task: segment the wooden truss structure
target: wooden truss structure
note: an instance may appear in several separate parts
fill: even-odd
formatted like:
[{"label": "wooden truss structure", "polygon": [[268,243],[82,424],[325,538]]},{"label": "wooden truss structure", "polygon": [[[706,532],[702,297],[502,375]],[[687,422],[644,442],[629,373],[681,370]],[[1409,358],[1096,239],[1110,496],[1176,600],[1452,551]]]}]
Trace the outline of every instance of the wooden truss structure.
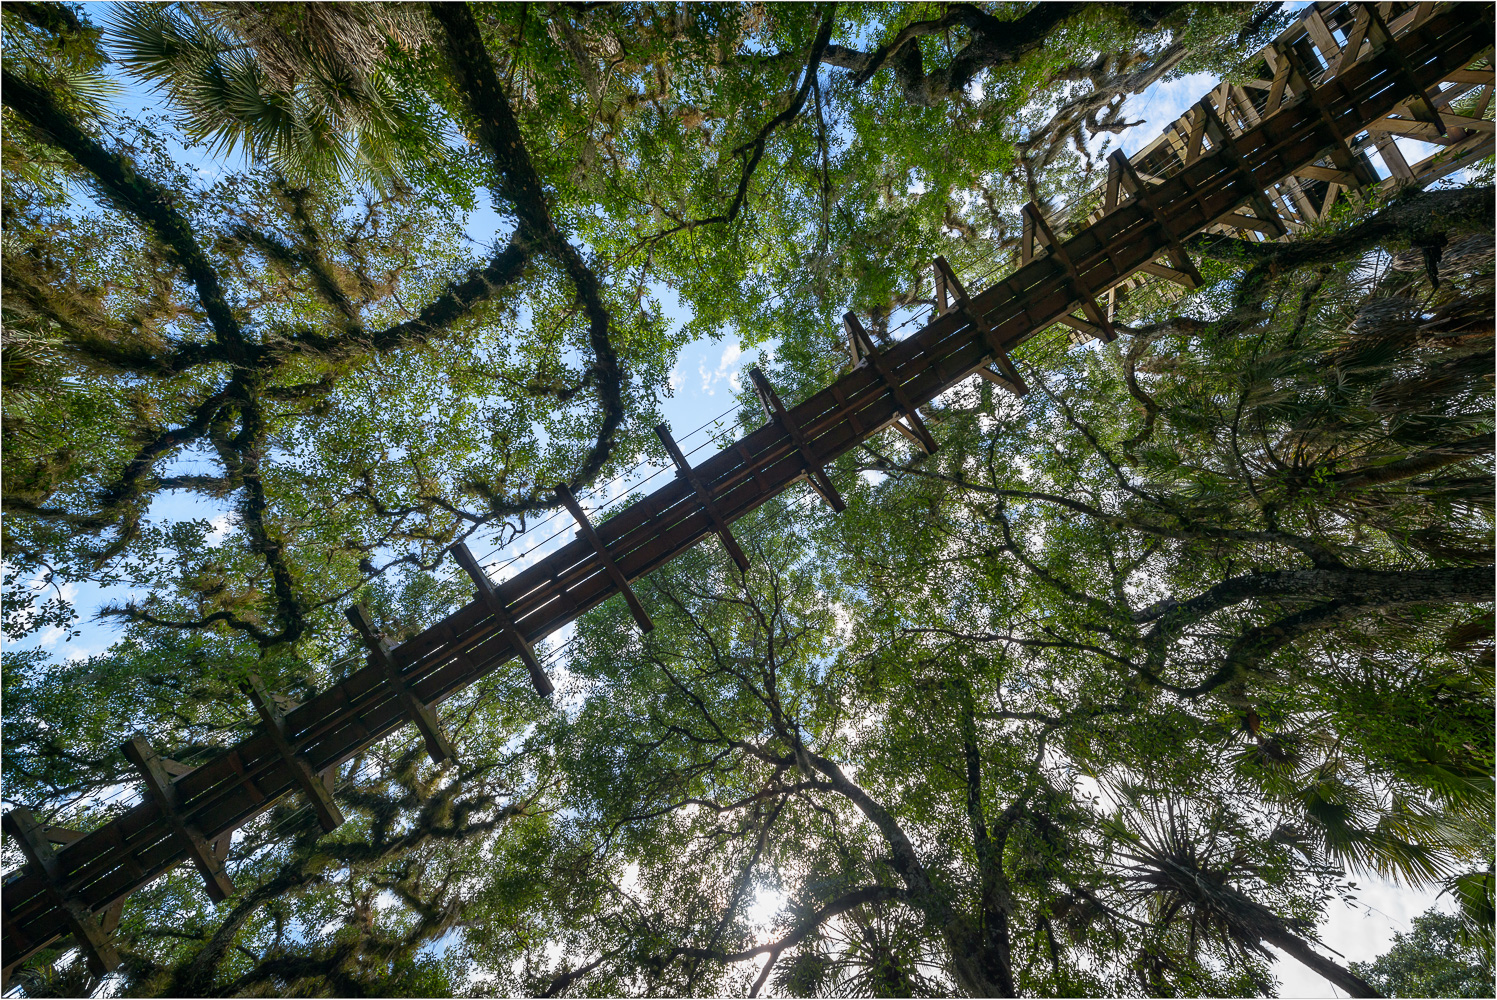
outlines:
[{"label": "wooden truss structure", "polygon": [[[1227,145],[1284,108],[1302,104],[1321,117],[1328,143],[1323,155],[1271,184],[1207,230],[1253,241],[1277,239],[1320,222],[1346,194],[1380,194],[1405,185],[1424,186],[1494,154],[1494,123],[1483,117],[1493,98],[1494,72],[1490,58],[1480,66],[1452,70],[1433,83],[1413,76],[1412,64],[1399,62],[1394,39],[1427,22],[1441,4],[1357,4],[1319,0],[1308,13],[1250,60],[1244,68],[1251,75],[1239,83],[1223,81],[1131,159],[1134,191],[1140,180],[1151,185],[1173,175],[1212,148]],[[1390,111],[1351,119],[1333,118],[1322,99],[1337,78],[1374,54],[1385,51],[1403,97]],[[1109,310],[1122,296],[1155,278],[1165,278],[1187,288],[1195,287],[1199,276],[1164,272],[1156,263],[1107,291]],[[1081,203],[1098,204],[1084,220],[1094,223],[1116,205],[1121,157],[1113,156],[1105,186]],[[1437,147],[1411,163],[1396,141],[1400,137]],[[1020,259],[1033,243],[1026,223]],[[1074,331],[1074,340],[1091,339],[1087,331]],[[1459,114],[1451,108],[1458,101],[1468,104]]]},{"label": "wooden truss structure", "polygon": [[1491,123],[1448,110],[1455,98],[1480,87],[1482,108],[1492,98],[1492,70],[1469,68],[1492,46],[1491,4],[1419,5],[1395,13],[1390,5],[1321,4],[1264,54],[1261,78],[1219,87],[1156,144],[1131,159],[1114,156],[1101,207],[1067,239],[1032,206],[1024,212],[1029,240],[1017,271],[982,292],[970,293],[943,259],[936,264],[941,306],[924,327],[906,339],[877,349],[853,315],[846,322],[854,366],[833,384],[795,406],[787,406],[757,369],[750,372],[770,422],[693,468],[662,427],[658,430],[679,471],[676,480],[595,526],[565,486],[556,491],[579,523],[579,537],[512,578],[495,584],[463,546],[453,552],[478,589],[473,601],[411,640],[392,647],[357,605],[347,613],[369,650],[367,665],[302,705],[285,704],[254,677],[246,689],[262,723],[255,734],[193,769],[163,758],[139,737],[124,748],[149,790],[142,802],[87,834],[43,825],[24,807],[6,813],[3,827],[29,861],[2,886],[5,971],[69,934],[95,972],[104,973],[119,962],[110,941],[125,897],[186,860],[195,866],[215,901],[234,892],[222,865],[234,831],[291,793],[307,796],[326,830],[342,823],[330,780],[339,766],[407,724],[415,723],[434,761],[455,755],[436,710],[442,701],[517,656],[527,665],[538,692],[551,689],[530,645],[616,594],[623,595],[641,630],[652,626],[629,584],[715,533],[741,568],[749,562],[729,532],[731,523],[801,480],[808,480],[835,510],[843,503],[824,466],[892,425],[928,451],[936,448],[916,409],[976,373],[1022,395],[1026,386],[1008,355],[1018,344],[1059,322],[1085,337],[1115,337],[1102,297],[1127,279],[1144,274],[1193,286],[1201,281],[1182,246],[1192,233],[1224,229],[1265,237],[1293,231],[1325,209],[1338,192],[1381,183],[1365,157],[1373,149],[1397,165],[1384,140],[1400,134],[1442,144],[1445,158],[1392,168],[1393,180],[1428,181],[1491,151]]}]

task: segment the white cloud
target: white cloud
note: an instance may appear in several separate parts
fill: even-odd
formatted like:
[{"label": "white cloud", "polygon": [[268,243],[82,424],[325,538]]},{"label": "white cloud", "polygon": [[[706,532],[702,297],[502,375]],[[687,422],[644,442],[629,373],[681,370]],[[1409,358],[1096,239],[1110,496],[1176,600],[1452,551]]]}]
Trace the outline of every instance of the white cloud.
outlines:
[{"label": "white cloud", "polygon": [[725,381],[735,393],[740,390],[739,371],[743,351],[740,343],[736,340],[725,345],[719,362],[715,370],[709,370],[705,360],[699,363],[699,373],[702,378],[701,390],[705,395],[715,396],[718,384]]},{"label": "white cloud", "polygon": [[209,523],[211,531],[205,536],[205,543],[211,545],[221,544],[238,523],[239,519],[237,512],[227,512],[211,519]]}]

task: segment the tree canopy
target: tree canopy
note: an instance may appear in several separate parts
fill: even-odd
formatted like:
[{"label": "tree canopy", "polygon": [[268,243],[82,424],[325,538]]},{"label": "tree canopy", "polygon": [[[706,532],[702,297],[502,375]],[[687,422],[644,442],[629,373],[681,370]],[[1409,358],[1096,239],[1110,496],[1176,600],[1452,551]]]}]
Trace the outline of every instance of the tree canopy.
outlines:
[{"label": "tree canopy", "polygon": [[[1036,390],[1021,400],[969,381],[925,408],[941,450],[929,457],[888,434],[830,469],[850,508],[834,517],[792,491],[734,526],[753,564],[744,574],[711,542],[635,585],[657,628],[640,636],[616,600],[579,621],[552,700],[503,669],[442,706],[460,762],[436,770],[409,732],[346,764],[335,793],[350,821],[327,835],[300,801],[285,801],[241,832],[230,856],[238,893],[215,908],[183,869],[131,897],[118,936],[124,969],[105,985],[54,946],[20,973],[26,995],[684,994],[1072,996],[1269,994],[1280,953],[1360,996],[1395,988],[1393,958],[1351,968],[1317,950],[1316,924],[1370,875],[1453,894],[1463,915],[1444,920],[1491,974],[1493,858],[1493,188],[1468,183],[1359,199],[1288,243],[1191,240],[1207,285],[1188,296],[1146,285],[1120,305],[1118,341],[1078,348],[1052,330],[1015,354]],[[77,627],[76,585],[101,587],[117,640],[105,653],[61,663],[30,647],[4,658],[4,796],[62,825],[92,826],[123,809],[132,772],[117,746],[134,731],[191,763],[253,727],[239,686],[250,670],[296,700],[347,674],[358,646],[340,611],[359,598],[398,641],[471,599],[471,583],[443,555],[456,540],[506,547],[554,510],[553,483],[600,490],[641,461],[669,462],[652,435],[682,346],[706,336],[760,348],[787,401],[825,385],[846,365],[836,318],[852,308],[884,339],[933,294],[928,261],[939,253],[975,280],[1011,265],[1024,201],[1059,208],[1093,186],[1099,149],[1129,127],[1127,98],[1164,79],[1234,64],[1287,23],[1277,4],[115,4],[113,10],[7,2],[3,91],[4,551],[7,639]],[[122,83],[156,94],[171,126],[124,109]],[[492,242],[477,244],[468,219],[492,208]]]}]

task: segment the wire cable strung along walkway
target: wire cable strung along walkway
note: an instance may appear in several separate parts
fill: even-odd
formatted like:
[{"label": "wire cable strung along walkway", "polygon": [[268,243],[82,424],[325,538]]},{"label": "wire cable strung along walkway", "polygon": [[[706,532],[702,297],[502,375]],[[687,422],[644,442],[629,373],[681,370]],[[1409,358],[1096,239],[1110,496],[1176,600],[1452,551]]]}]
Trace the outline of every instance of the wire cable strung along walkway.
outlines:
[{"label": "wire cable strung along walkway", "polygon": [[[477,581],[476,599],[410,641],[391,647],[358,608],[349,612],[370,652],[365,666],[303,704],[285,707],[259,683],[250,686],[262,723],[253,734],[195,768],[160,758],[141,741],[131,748],[150,791],[139,803],[99,829],[84,833],[43,826],[26,809],[12,809],[3,825],[29,862],[2,887],[4,972],[69,933],[96,974],[117,965],[111,939],[124,897],[186,860],[197,866],[214,898],[232,891],[222,864],[231,833],[290,793],[308,796],[324,827],[343,818],[327,794],[336,768],[414,720],[435,761],[453,756],[434,706],[517,656],[526,660],[538,688],[550,686],[528,647],[618,593],[632,598],[628,585],[711,535],[730,541],[727,525],[806,478],[838,506],[822,467],[893,423],[914,438],[926,438],[914,410],[979,371],[1016,390],[1022,387],[1006,357],[1017,345],[1058,322],[1107,336],[1098,296],[1139,272],[1195,276],[1180,246],[1186,237],[1223,223],[1285,229],[1280,220],[1239,213],[1273,211],[1267,192],[1291,177],[1325,171],[1352,184],[1345,140],[1377,127],[1437,133],[1442,81],[1491,87],[1491,69],[1465,69],[1492,44],[1493,6],[1420,4],[1391,19],[1389,6],[1317,4],[1311,16],[1344,27],[1349,40],[1311,81],[1287,58],[1275,108],[1237,134],[1203,116],[1172,172],[1142,171],[1115,159],[1104,213],[1067,240],[1059,239],[1037,213],[1029,213],[1036,244],[1016,273],[969,297],[949,268],[941,276],[957,300],[911,336],[876,350],[851,322],[855,368],[799,405],[783,408],[762,375],[755,378],[774,418],[692,469],[679,457],[673,481],[597,525],[567,492],[560,496],[580,522],[580,535],[502,584]],[[484,572],[464,551],[460,560],[469,574]],[[630,601],[641,628],[649,618]],[[1475,130],[1470,118],[1450,126]]]}]

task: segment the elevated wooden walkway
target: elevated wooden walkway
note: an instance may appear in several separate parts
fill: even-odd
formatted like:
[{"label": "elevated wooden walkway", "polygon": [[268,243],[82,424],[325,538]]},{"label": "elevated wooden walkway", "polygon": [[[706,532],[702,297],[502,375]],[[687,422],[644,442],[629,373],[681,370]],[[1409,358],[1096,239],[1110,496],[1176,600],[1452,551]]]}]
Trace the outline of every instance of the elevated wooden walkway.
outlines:
[{"label": "elevated wooden walkway", "polygon": [[1436,137],[1454,156],[1408,168],[1408,181],[1428,180],[1492,150],[1491,123],[1448,113],[1449,101],[1477,86],[1491,100],[1493,69],[1467,69],[1493,42],[1491,4],[1346,5],[1321,3],[1264,56],[1264,74],[1241,87],[1224,84],[1133,162],[1115,154],[1100,206],[1070,238],[1061,239],[1033,206],[1026,210],[1025,262],[1009,278],[970,296],[943,260],[937,260],[938,312],[917,334],[878,349],[849,315],[853,370],[793,408],[784,405],[761,375],[753,373],[769,422],[693,469],[672,446],[680,474],[674,481],[608,520],[592,526],[568,493],[561,496],[581,522],[580,537],[510,580],[494,585],[464,549],[458,555],[479,590],[475,600],[407,643],[392,648],[356,608],[349,615],[370,647],[368,665],[306,703],[287,707],[257,683],[249,692],[262,720],[256,734],[194,769],[175,765],[138,738],[125,747],[148,789],[143,801],[101,828],[83,833],[42,826],[25,808],[6,814],[3,827],[30,860],[2,886],[5,973],[63,935],[71,934],[97,973],[116,967],[111,937],[126,896],[186,860],[195,865],[215,901],[233,892],[223,865],[232,832],[290,793],[306,796],[328,830],[343,820],[329,790],[337,766],[413,721],[435,760],[453,756],[435,709],[442,701],[518,655],[542,692],[550,687],[529,646],[615,594],[623,594],[642,629],[650,623],[628,584],[716,533],[742,563],[730,523],[805,478],[837,509],[842,502],[822,467],[895,422],[922,447],[934,447],[916,409],[976,372],[1020,394],[1026,387],[1007,354],[1037,332],[1062,322],[1084,337],[1112,338],[1108,291],[1141,273],[1193,285],[1199,280],[1181,244],[1190,235],[1220,226],[1261,238],[1278,237],[1317,217],[1337,192],[1382,184],[1365,154],[1391,135]]}]

